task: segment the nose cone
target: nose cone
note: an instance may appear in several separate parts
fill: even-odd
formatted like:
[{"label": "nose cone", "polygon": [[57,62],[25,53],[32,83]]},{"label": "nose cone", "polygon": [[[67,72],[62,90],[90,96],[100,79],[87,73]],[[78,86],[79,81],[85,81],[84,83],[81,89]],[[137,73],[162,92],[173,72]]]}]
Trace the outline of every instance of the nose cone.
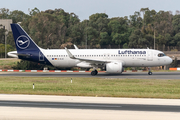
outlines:
[{"label": "nose cone", "polygon": [[170,64],[174,61],[169,57],[167,61],[168,64]]}]

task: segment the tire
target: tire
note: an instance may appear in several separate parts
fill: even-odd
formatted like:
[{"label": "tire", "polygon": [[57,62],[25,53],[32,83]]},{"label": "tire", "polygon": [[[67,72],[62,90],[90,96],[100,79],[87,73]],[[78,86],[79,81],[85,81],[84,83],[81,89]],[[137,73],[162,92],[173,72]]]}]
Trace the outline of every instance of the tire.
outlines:
[{"label": "tire", "polygon": [[97,74],[96,71],[92,71],[91,74],[93,76],[95,76]]},{"label": "tire", "polygon": [[95,75],[99,74],[98,73],[98,71],[96,69],[95,72],[96,74]]},{"label": "tire", "polygon": [[152,75],[152,72],[148,72],[149,75]]}]

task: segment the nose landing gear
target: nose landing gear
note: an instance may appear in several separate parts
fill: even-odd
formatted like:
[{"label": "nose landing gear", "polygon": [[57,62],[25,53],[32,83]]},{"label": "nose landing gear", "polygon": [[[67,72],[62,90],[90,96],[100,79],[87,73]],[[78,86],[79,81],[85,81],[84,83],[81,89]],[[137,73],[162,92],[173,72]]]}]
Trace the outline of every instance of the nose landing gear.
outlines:
[{"label": "nose landing gear", "polygon": [[150,67],[148,67],[148,75],[152,75],[152,73]]},{"label": "nose landing gear", "polygon": [[152,75],[152,72],[150,71],[147,73],[150,75]]}]

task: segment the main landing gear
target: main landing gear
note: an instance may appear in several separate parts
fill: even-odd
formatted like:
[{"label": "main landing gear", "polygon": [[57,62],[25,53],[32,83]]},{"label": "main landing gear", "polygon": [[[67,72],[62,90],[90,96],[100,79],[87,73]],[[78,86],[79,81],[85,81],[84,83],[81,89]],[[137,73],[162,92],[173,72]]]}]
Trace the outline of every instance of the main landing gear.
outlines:
[{"label": "main landing gear", "polygon": [[91,75],[94,76],[98,74],[98,72],[99,71],[95,70],[91,72]]},{"label": "main landing gear", "polygon": [[148,75],[152,75],[152,73],[150,67],[148,67],[148,72],[149,70]]}]

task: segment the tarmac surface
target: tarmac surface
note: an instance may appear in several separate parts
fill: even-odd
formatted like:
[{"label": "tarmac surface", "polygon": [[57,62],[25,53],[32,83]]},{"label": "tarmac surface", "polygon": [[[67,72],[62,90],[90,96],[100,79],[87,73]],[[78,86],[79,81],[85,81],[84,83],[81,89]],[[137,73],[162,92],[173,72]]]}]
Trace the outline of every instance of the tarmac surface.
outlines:
[{"label": "tarmac surface", "polygon": [[[59,119],[68,120],[115,120],[113,119],[122,120],[161,120],[159,119],[167,120],[171,119],[175,120],[179,120],[180,116],[180,99],[154,99],[132,98],[121,98],[99,97],[89,97],[67,96],[57,96],[35,95],[18,95],[4,94],[0,94],[0,120],[34,120],[32,119],[39,120],[61,120]],[[154,72],[153,75],[148,75],[147,72],[125,72],[119,75],[111,75],[104,73],[100,73],[95,76],[91,76],[90,73],[50,73],[38,72],[34,73],[22,72],[0,72],[0,76],[16,76],[39,77],[91,77],[91,78],[95,77],[111,79],[112,78],[121,78],[144,79],[163,79],[161,80],[170,79],[180,79],[180,72]]]},{"label": "tarmac surface", "polygon": [[180,114],[180,100],[176,99],[154,99],[132,98],[122,98],[100,97],[88,97],[68,96],[64,96],[30,95],[22,95],[0,94],[0,119],[3,120],[11,119],[12,120],[19,120],[24,119],[28,120],[32,119],[47,120],[52,120],[50,119],[56,120],[60,119],[67,120],[71,120],[75,119],[82,120],[94,120],[92,119],[101,120],[107,120],[116,119],[131,120],[129,119],[138,120],[157,120],[161,119],[166,120],[172,119],[175,120],[179,120]]},{"label": "tarmac surface", "polygon": [[92,77],[107,78],[123,78],[140,79],[180,79],[180,72],[153,72],[153,74],[152,75],[148,75],[147,72],[124,72],[121,74],[115,74],[115,75],[104,73],[98,73],[98,75],[94,76],[93,76],[89,73],[59,73],[43,72],[33,72],[35,73],[31,72],[0,72],[0,76],[19,76],[36,77],[72,77],[70,78],[75,77],[90,77],[94,78]]},{"label": "tarmac surface", "polygon": [[180,112],[180,106],[162,105],[151,105],[133,104],[110,104],[92,103],[78,103],[60,102],[40,102],[22,101],[4,101],[0,100],[0,106],[7,107],[27,107],[44,108],[52,108],[69,109],[79,109],[96,110],[116,110],[135,111],[147,111],[164,112]]}]

